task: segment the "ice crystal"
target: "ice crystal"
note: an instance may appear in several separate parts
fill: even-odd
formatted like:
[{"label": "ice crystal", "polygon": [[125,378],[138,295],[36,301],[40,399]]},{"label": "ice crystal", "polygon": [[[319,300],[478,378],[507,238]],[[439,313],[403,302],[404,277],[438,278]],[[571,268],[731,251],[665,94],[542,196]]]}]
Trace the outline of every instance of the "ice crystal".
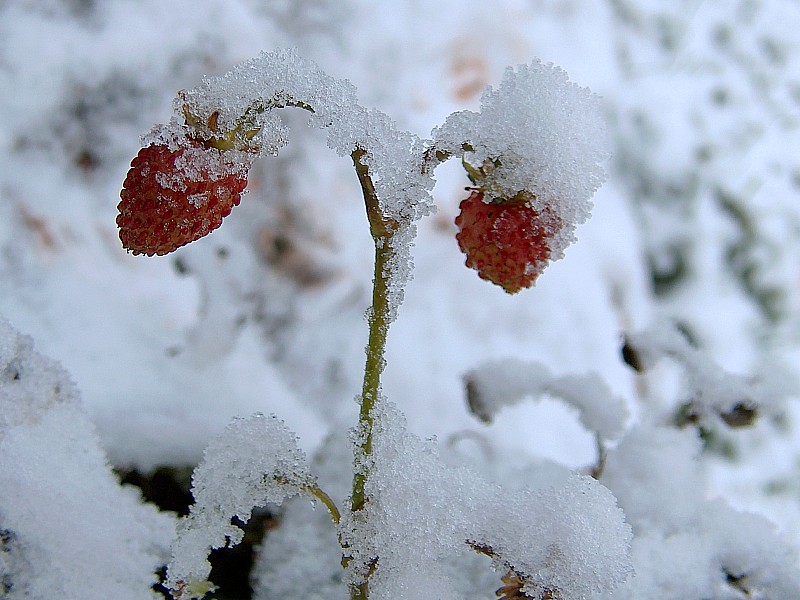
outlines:
[{"label": "ice crystal", "polygon": [[[410,248],[416,233],[414,222],[436,210],[431,195],[434,182],[431,172],[424,165],[425,143],[412,133],[401,131],[387,115],[375,109],[367,109],[358,103],[355,87],[349,81],[333,78],[325,73],[314,63],[301,57],[293,49],[262,54],[237,66],[223,76],[205,78],[201,86],[180,92],[175,101],[175,115],[169,124],[158,126],[144,139],[144,143],[162,143],[174,148],[185,144],[184,139],[223,140],[233,148],[223,152],[226,164],[241,164],[246,169],[255,158],[276,154],[288,141],[288,131],[275,109],[290,108],[308,111],[308,125],[326,130],[328,145],[341,156],[350,156],[368,169],[368,176],[377,196],[381,217],[395,229],[391,242],[392,256],[387,265],[389,308],[389,321],[393,321],[403,297],[403,288],[411,277],[411,259]],[[186,168],[195,168],[190,154]],[[200,161],[201,168],[210,168]]]},{"label": "ice crystal", "polygon": [[[287,142],[287,131],[274,111],[278,108],[293,107],[306,110],[309,114],[308,125],[326,130],[329,146],[342,156],[349,156],[358,149],[364,152],[361,162],[368,167],[385,217],[407,225],[434,210],[430,195],[434,179],[422,169],[423,143],[416,135],[399,130],[388,116],[375,109],[367,109],[358,103],[355,87],[348,81],[334,78],[326,74],[314,63],[301,57],[291,49],[263,54],[239,65],[223,76],[206,78],[200,86],[181,93],[176,100],[176,118],[170,128],[183,128],[182,121],[187,112],[197,118],[196,130],[206,138],[235,134],[240,146],[252,148],[260,157],[276,153]],[[205,124],[213,114],[214,129]]]},{"label": "ice crystal", "polygon": [[613,595],[599,596],[607,599],[637,600],[644,597],[662,600],[677,598],[795,598],[800,597],[800,575],[797,570],[798,552],[767,520],[752,514],[736,511],[720,499],[708,501],[699,460],[700,442],[693,432],[643,426],[625,436],[619,446],[610,451],[601,481],[614,492],[634,528],[632,555],[636,574]]}]

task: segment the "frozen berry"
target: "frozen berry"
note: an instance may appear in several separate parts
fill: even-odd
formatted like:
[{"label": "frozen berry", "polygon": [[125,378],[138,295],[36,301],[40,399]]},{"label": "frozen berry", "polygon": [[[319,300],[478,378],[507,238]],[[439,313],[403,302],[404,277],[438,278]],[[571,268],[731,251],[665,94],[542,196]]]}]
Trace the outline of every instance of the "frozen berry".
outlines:
[{"label": "frozen berry", "polygon": [[206,147],[199,142],[188,141],[176,151],[165,145],[153,144],[142,149],[134,159],[123,185],[116,221],[123,246],[134,254],[163,255],[204,236],[220,226],[222,221],[240,201],[241,195],[247,184],[247,166],[230,164],[220,150]]},{"label": "frozen berry", "polygon": [[466,265],[478,271],[479,276],[501,287],[508,293],[512,294],[531,286],[548,263],[551,255],[551,239],[560,228],[560,219],[549,210],[539,212],[530,205],[529,197],[521,194],[512,199],[485,203],[483,193],[476,191],[460,203],[460,213],[454,222],[459,228],[456,238],[461,249],[466,255]]}]

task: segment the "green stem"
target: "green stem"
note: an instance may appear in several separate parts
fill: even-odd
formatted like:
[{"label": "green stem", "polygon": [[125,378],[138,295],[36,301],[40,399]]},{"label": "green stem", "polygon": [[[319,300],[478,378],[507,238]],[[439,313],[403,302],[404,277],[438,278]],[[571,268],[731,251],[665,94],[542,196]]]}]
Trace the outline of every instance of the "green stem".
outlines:
[{"label": "green stem", "polygon": [[[387,283],[385,275],[386,265],[391,253],[385,246],[381,248],[376,246],[375,255],[375,269],[372,304],[368,317],[369,325],[369,335],[366,353],[366,360],[359,418],[359,424],[363,436],[360,448],[362,459],[367,457],[372,453],[373,426],[374,422],[372,412],[380,398],[380,379],[385,364],[384,353],[388,328],[388,316]],[[352,511],[359,511],[366,501],[364,488],[368,474],[365,461],[355,473],[351,503]]]},{"label": "green stem", "polygon": [[[361,441],[357,449],[351,500],[351,509],[354,514],[363,509],[368,499],[364,490],[369,476],[368,459],[372,452],[374,418],[373,411],[380,400],[381,386],[381,376],[385,366],[385,350],[390,318],[389,289],[390,263],[394,255],[391,240],[397,228],[397,223],[387,218],[381,213],[376,192],[367,166],[360,162],[366,151],[357,148],[351,155],[363,192],[369,224],[375,247],[372,305],[368,313],[369,334],[359,416],[359,426]],[[368,584],[365,580],[359,587],[352,587],[350,593],[351,600],[368,600]]]},{"label": "green stem", "polygon": [[[354,514],[364,508],[368,500],[365,490],[369,474],[369,458],[372,453],[374,418],[372,413],[380,400],[381,376],[385,366],[385,350],[391,312],[389,286],[395,253],[391,241],[398,228],[398,223],[382,215],[376,191],[367,166],[360,161],[367,153],[359,147],[351,155],[363,194],[375,251],[372,305],[368,313],[369,333],[359,415],[359,428],[361,440],[355,452],[355,464],[351,500],[351,510]],[[296,99],[277,96],[254,103],[231,130],[203,141],[206,145],[223,151],[238,147],[245,150],[247,145],[241,138],[249,140],[259,132],[254,115],[276,108],[294,107],[315,112],[311,105]],[[427,173],[452,156],[449,152],[440,151],[433,147],[423,156],[422,173]],[[213,114],[203,121],[191,113],[187,103],[184,107],[184,115],[188,126],[205,126],[216,134],[218,113]],[[340,514],[332,499],[317,486],[310,486],[306,489],[325,505],[335,523],[339,524]],[[350,594],[351,600],[368,600],[368,583],[365,579],[359,586],[351,587]],[[351,558],[343,546],[342,565],[346,567]],[[366,580],[377,565],[377,556],[370,567]],[[462,147],[463,151],[473,150],[466,142]]]},{"label": "green stem", "polygon": [[[203,141],[206,145],[222,151],[226,151],[238,147],[242,150],[241,140],[236,139],[242,134],[247,141],[251,139],[258,133],[260,128],[254,124],[255,115],[275,109],[291,107],[303,109],[312,113],[316,112],[310,104],[293,98],[274,98],[269,100],[261,100],[249,106],[233,128],[222,135]],[[194,126],[200,125],[202,120],[190,112],[187,106],[184,106],[184,117],[187,124]],[[217,131],[216,125],[217,111],[207,119],[206,126],[213,131]]]},{"label": "green stem", "polygon": [[368,583],[364,582],[360,586],[351,589],[351,593],[350,596],[351,600],[368,600],[369,595],[368,588]]},{"label": "green stem", "polygon": [[380,380],[385,364],[385,349],[388,330],[390,309],[388,295],[389,264],[394,254],[390,243],[397,224],[387,219],[381,214],[375,189],[366,166],[362,164],[361,157],[366,153],[360,149],[353,152],[352,157],[362,188],[371,232],[375,246],[375,254],[372,305],[368,314],[369,332],[359,418],[359,426],[362,438],[359,448],[361,460],[355,471],[351,501],[351,508],[353,512],[361,510],[366,502],[365,485],[368,477],[367,458],[371,455],[372,449],[374,419],[372,413],[380,397]]},{"label": "green stem", "polygon": [[[321,489],[316,482],[311,484],[300,484],[299,486],[302,491],[308,493],[323,503],[329,513],[334,524],[338,525],[340,521],[340,513],[338,508],[333,500],[325,491]],[[273,478],[276,483],[283,485],[297,485],[292,477],[276,474]]]},{"label": "green stem", "polygon": [[334,524],[338,525],[340,521],[340,513],[335,503],[331,497],[321,489],[318,485],[314,484],[315,485],[306,486],[304,489],[320,501],[327,509]]}]

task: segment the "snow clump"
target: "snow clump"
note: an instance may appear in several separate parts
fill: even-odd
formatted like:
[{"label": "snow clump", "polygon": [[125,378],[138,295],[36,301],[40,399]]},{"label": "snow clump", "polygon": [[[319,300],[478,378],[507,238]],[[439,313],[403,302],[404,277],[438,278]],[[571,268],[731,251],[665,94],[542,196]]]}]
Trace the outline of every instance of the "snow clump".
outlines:
[{"label": "snow clump", "polygon": [[0,596],[13,600],[25,598],[64,598],[137,600],[160,597],[149,589],[157,582],[156,570],[166,562],[168,547],[175,530],[173,517],[142,502],[137,490],[119,485],[100,446],[98,436],[83,409],[76,386],[59,364],[35,351],[31,339],[17,332],[0,316]]},{"label": "snow clump", "polygon": [[623,583],[632,570],[629,553],[631,530],[611,493],[592,478],[573,473],[557,485],[509,492],[483,479],[467,468],[446,467],[434,444],[408,433],[403,416],[388,402],[376,410],[373,450],[365,492],[369,500],[363,509],[343,519],[339,535],[354,555],[347,572],[351,584],[358,584],[370,570],[370,597],[379,600],[420,598],[420,590],[426,590],[425,597],[460,598],[456,585],[448,576],[447,564],[467,547],[490,557],[499,577],[512,569],[525,579],[525,589],[533,594],[557,589],[564,600],[587,599],[592,593],[611,592]]},{"label": "snow clump", "polygon": [[527,362],[517,359],[509,358],[498,361],[488,361],[471,370],[464,377],[470,410],[482,421],[489,423],[503,407],[515,405],[527,398],[536,398],[545,395],[559,399],[579,411],[581,422],[586,429],[597,434],[604,440],[615,440],[621,436],[629,416],[625,401],[612,393],[599,375],[593,372],[583,375],[554,376],[546,366],[537,362]]},{"label": "snow clump", "polygon": [[574,241],[574,226],[587,220],[591,210],[591,197],[604,181],[606,176],[602,164],[610,155],[599,97],[570,81],[566,72],[556,66],[535,60],[529,64],[507,69],[498,89],[489,88],[482,94],[480,112],[462,111],[451,114],[442,126],[433,131],[436,151],[463,157],[472,168],[491,167],[480,185],[488,198],[512,198],[522,191],[533,196],[531,203],[538,213],[553,212],[564,226],[550,243],[551,260],[562,259],[565,248]]},{"label": "snow clump", "polygon": [[777,361],[763,365],[759,371],[749,376],[728,372],[710,358],[708,354],[697,348],[671,323],[662,322],[627,337],[626,346],[634,359],[635,366],[640,370],[650,370],[660,359],[669,358],[680,366],[684,375],[684,394],[688,399],[687,409],[694,421],[703,426],[712,427],[722,421],[732,427],[749,425],[757,414],[779,416],[785,409],[787,400],[800,390],[800,384],[795,375]]},{"label": "snow clump", "polygon": [[595,599],[622,600],[692,598],[800,598],[800,554],[783,535],[778,533],[774,524],[759,516],[735,510],[721,499],[707,500],[706,483],[700,462],[701,442],[694,432],[642,425],[629,433],[618,446],[610,451],[601,480],[615,495],[633,527],[632,555],[635,574],[613,594],[604,594]]},{"label": "snow clump", "polygon": [[211,549],[235,545],[242,541],[244,531],[230,522],[235,518],[244,523],[248,521],[254,507],[262,507],[269,503],[279,504],[314,485],[314,480],[309,472],[304,453],[298,448],[296,436],[276,417],[257,414],[249,418],[237,418],[206,448],[203,460],[193,473],[192,490],[195,500],[189,515],[180,522],[177,537],[172,547],[173,557],[168,567],[167,584],[176,598],[199,598],[214,587],[206,581],[211,568],[207,558]]}]

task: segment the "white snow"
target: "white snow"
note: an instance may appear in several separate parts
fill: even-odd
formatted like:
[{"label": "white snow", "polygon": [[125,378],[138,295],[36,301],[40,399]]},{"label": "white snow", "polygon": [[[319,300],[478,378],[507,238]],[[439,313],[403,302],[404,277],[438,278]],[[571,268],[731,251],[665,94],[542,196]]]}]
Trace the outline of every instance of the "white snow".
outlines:
[{"label": "white snow", "polygon": [[447,578],[445,565],[458,557],[466,544],[490,555],[499,573],[512,569],[527,579],[526,589],[535,594],[558,589],[565,599],[587,598],[591,593],[611,592],[625,580],[631,571],[629,555],[630,529],[610,492],[590,477],[572,474],[556,485],[517,489],[513,493],[485,480],[466,467],[447,467],[439,456],[435,445],[408,433],[404,419],[393,405],[384,406],[375,414],[376,431],[366,492],[370,500],[362,514],[356,513],[342,524],[341,535],[346,544],[355,550],[349,569],[352,580],[358,583],[377,558],[374,575],[369,577],[371,598],[421,598],[421,590],[429,588],[436,598],[459,598],[455,584]]},{"label": "white snow", "polygon": [[496,413],[504,407],[516,404],[528,397],[536,398],[542,395],[554,396],[579,411],[582,424],[590,431],[597,433],[602,440],[614,440],[621,436],[629,415],[624,399],[614,396],[600,376],[595,372],[580,376],[574,375],[555,377],[544,365],[537,363],[528,363],[512,358],[483,363],[465,374],[465,382],[470,410],[479,418],[488,423],[492,421]]},{"label": "white snow", "polygon": [[275,417],[258,414],[248,418],[235,419],[206,449],[203,460],[192,475],[192,492],[195,501],[188,516],[180,522],[177,537],[172,547],[173,556],[168,568],[166,583],[176,598],[201,598],[203,593],[197,594],[197,589],[206,590],[204,583],[212,567],[206,558],[211,549],[239,544],[244,536],[243,530],[231,522],[235,518],[244,524],[249,520],[253,508],[274,504],[280,504],[288,498],[301,493],[313,483],[303,452],[297,446],[296,436],[287,429],[284,423]]},{"label": "white snow", "polygon": [[83,409],[76,388],[62,367],[33,349],[31,339],[18,333],[4,319],[0,319],[0,466],[0,589],[9,600],[25,598],[76,597],[99,599],[111,596],[127,599],[158,597],[148,589],[157,582],[156,571],[164,562],[174,530],[174,517],[142,502],[137,490],[120,487],[98,442],[95,430]]},{"label": "white snow", "polygon": [[[405,416],[407,423],[376,486],[375,524],[390,549],[375,579],[376,596],[491,598],[505,572],[457,537],[496,513],[513,559],[557,583],[574,594],[616,599],[720,597],[798,598],[800,412],[793,383],[800,373],[800,242],[798,108],[800,6],[792,2],[501,0],[494,2],[368,2],[364,0],[223,0],[0,1],[0,202],[0,312],[15,329],[0,325],[0,357],[21,357],[37,377],[7,380],[17,367],[0,367],[0,596],[149,598],[175,524],[117,483],[109,467],[192,466],[231,420],[258,412],[278,414],[311,457],[329,434],[354,426],[363,360],[373,251],[349,151],[364,143],[384,207],[406,223],[396,269],[395,305],[404,300],[389,333],[382,392]],[[241,92],[220,111],[224,128],[258,92],[276,89],[266,73],[276,74],[321,107],[318,114],[294,107],[262,113],[261,152],[250,171],[248,193],[218,232],[165,258],[127,257],[114,227],[119,189],[144,132],[171,119],[177,90],[187,90],[200,112],[229,88]],[[457,157],[435,169],[436,187],[416,159],[434,129],[437,142],[458,145],[469,115],[478,118],[476,164],[495,151],[541,152],[540,169],[498,173],[502,194],[529,185],[570,212],[563,259],[550,265],[533,289],[509,298],[465,269],[452,222],[468,183]],[[252,575],[259,595],[345,595],[336,546],[325,555],[316,549],[336,542],[326,511],[292,499],[264,553],[287,562],[258,563]],[[484,378],[497,400],[490,424],[477,421],[467,405],[464,374],[510,360],[525,367],[504,380],[502,368]],[[337,450],[337,468],[314,461],[309,469],[343,507],[351,482],[347,449]],[[652,368],[637,374],[619,356],[625,337],[653,350]],[[737,408],[742,390],[758,406],[752,425],[732,429],[719,415]],[[598,461],[588,430],[605,432],[609,454],[599,484],[582,475]],[[482,499],[503,488],[502,502],[455,506],[440,501],[449,484],[453,493]],[[563,558],[531,545],[530,536],[566,538]],[[525,86],[529,98],[501,117],[499,103],[514,86]],[[563,383],[540,401],[515,403],[545,381]],[[617,570],[606,570],[596,535],[614,544]],[[674,423],[690,399],[703,411],[679,430]],[[294,588],[280,574],[291,574],[314,572],[306,587]],[[293,531],[307,533],[293,559],[279,554],[293,542]],[[617,502],[632,530],[629,564],[620,553],[627,536]],[[678,340],[652,332],[663,322],[678,324]],[[223,74],[248,60],[259,76]],[[588,570],[571,536],[587,536]],[[613,156],[607,163],[600,139],[604,123]],[[398,547],[403,527],[419,556]],[[264,498],[240,497],[243,514]],[[463,528],[426,535],[444,521]],[[392,494],[402,488],[416,513]],[[297,563],[311,552],[320,562]]]}]

